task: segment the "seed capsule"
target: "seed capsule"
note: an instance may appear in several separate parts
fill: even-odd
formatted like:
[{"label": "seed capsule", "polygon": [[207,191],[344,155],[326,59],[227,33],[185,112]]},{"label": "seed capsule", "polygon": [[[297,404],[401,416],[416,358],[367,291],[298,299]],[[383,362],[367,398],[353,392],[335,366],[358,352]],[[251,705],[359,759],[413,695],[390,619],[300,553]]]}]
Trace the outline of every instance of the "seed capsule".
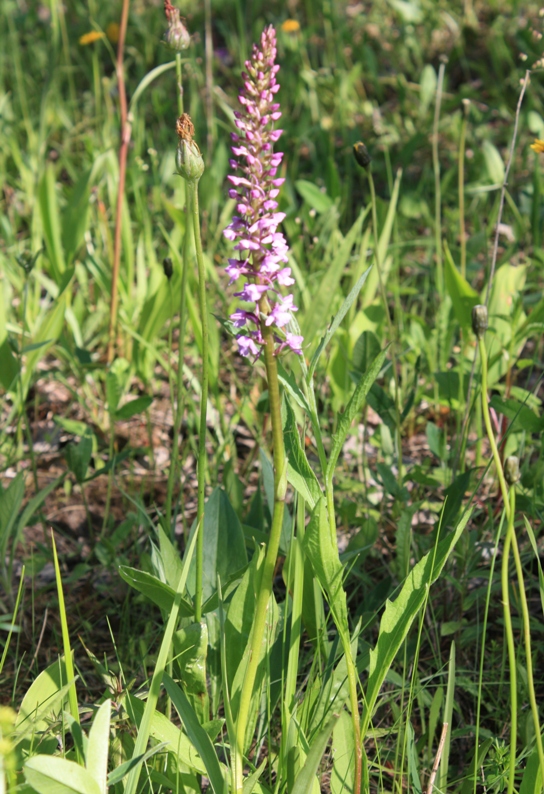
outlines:
[{"label": "seed capsule", "polygon": [[475,305],[472,310],[472,327],[474,333],[479,340],[483,338],[488,327],[488,311],[486,305]]},{"label": "seed capsule", "polygon": [[509,456],[506,460],[504,466],[504,471],[506,480],[509,485],[514,485],[518,481],[520,477],[519,462],[519,458],[516,456]]}]

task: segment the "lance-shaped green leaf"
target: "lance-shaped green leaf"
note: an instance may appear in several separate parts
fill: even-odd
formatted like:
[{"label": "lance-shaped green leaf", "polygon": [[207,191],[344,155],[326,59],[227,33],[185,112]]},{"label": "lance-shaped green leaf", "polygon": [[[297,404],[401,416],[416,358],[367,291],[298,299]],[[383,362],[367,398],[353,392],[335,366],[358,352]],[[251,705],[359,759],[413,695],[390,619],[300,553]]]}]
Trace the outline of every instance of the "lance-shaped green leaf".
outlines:
[{"label": "lance-shaped green leaf", "polygon": [[365,702],[365,709],[363,717],[362,736],[366,734],[383,681],[416,616],[426,601],[430,585],[437,579],[470,518],[471,512],[467,511],[453,532],[448,535],[432,550],[416,564],[406,579],[398,596],[393,602],[388,600],[380,624],[378,639],[375,647],[370,653],[369,674]]},{"label": "lance-shaped green leaf", "polygon": [[356,387],[344,412],[340,416],[338,422],[337,430],[332,439],[332,443],[326,475],[327,482],[331,483],[338,458],[343,446],[353,420],[359,415],[367,395],[372,385],[376,379],[380,371],[386,356],[387,348],[385,348],[375,358],[364,376]]},{"label": "lance-shaped green leaf", "polygon": [[206,767],[206,772],[215,794],[227,794],[227,787],[215,749],[207,733],[200,724],[197,716],[184,692],[166,672],[163,677],[164,685],[182,721],[192,743],[199,753]]},{"label": "lance-shaped green leaf", "polygon": [[284,428],[284,437],[288,463],[288,479],[290,483],[313,510],[322,493],[319,482],[307,458],[300,439],[294,412],[288,400],[285,401],[286,417]]},{"label": "lance-shaped green leaf", "polygon": [[321,355],[339,327],[354,302],[357,298],[370,272],[370,266],[360,277],[344,301],[331,324],[322,338],[311,360],[309,368],[309,376],[311,379],[318,361]]}]

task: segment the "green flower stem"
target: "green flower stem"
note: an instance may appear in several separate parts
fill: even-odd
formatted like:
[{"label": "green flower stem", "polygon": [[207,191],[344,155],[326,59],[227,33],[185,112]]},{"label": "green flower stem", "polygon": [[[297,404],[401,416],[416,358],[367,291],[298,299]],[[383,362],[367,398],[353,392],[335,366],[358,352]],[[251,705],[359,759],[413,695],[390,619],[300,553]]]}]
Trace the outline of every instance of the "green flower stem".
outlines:
[{"label": "green flower stem", "polygon": [[[510,550],[514,533],[514,512],[509,502],[509,511],[507,529],[503,552],[501,580],[505,629],[510,671],[510,692],[511,714],[510,737],[510,760],[508,780],[508,794],[513,793],[516,767],[517,719],[517,686],[516,655],[510,607],[509,586],[509,562]],[[511,487],[511,494],[514,495],[514,487]]]},{"label": "green flower stem", "polygon": [[172,502],[174,485],[178,469],[179,437],[184,406],[183,375],[183,367],[185,343],[186,311],[186,297],[188,270],[191,210],[190,209],[189,192],[186,188],[186,224],[184,240],[180,296],[179,332],[178,337],[178,362],[176,390],[172,448],[167,489],[165,512],[167,523],[172,524]]},{"label": "green flower stem", "polygon": [[[206,278],[201,239],[199,213],[198,188],[198,180],[187,181],[189,204],[192,217],[199,282],[199,300],[201,319],[202,343],[202,366],[199,441],[199,449],[197,469],[197,526],[201,527],[204,514],[205,491],[207,467],[206,445],[207,425],[207,408],[209,384],[209,346],[208,313],[206,290]],[[203,561],[203,533],[202,527],[198,533],[196,552],[195,616],[195,622],[200,622],[202,613]]]},{"label": "green flower stem", "polygon": [[401,418],[402,413],[400,399],[400,386],[398,372],[398,364],[395,349],[396,335],[393,326],[391,315],[389,309],[385,287],[382,277],[382,265],[379,244],[376,197],[374,182],[370,165],[367,170],[370,190],[371,194],[372,216],[372,220],[374,240],[374,253],[380,288],[391,341],[391,353],[392,365],[395,388],[395,406],[397,457],[398,475],[397,475],[399,487],[402,488],[403,478],[402,451]]},{"label": "green flower stem", "polygon": [[[264,341],[264,358],[267,375],[271,423],[272,427],[274,473],[274,504],[272,522],[257,599],[246,672],[241,693],[239,711],[236,726],[236,744],[233,768],[234,780],[234,791],[241,794],[243,787],[243,757],[245,738],[254,686],[261,655],[261,650],[265,632],[267,615],[282,530],[287,482],[287,462],[285,453],[281,414],[281,402],[276,358],[274,354],[273,330],[263,322],[260,327]],[[264,298],[261,302],[261,311],[266,314],[266,307]]]},{"label": "green flower stem", "polygon": [[512,524],[512,548],[518,581],[520,602],[521,606],[526,657],[527,687],[532,713],[542,781],[544,781],[544,754],[538,708],[535,692],[531,644],[530,619],[520,554],[516,536],[513,527],[515,508],[515,486],[511,486],[510,493]]},{"label": "green flower stem", "polygon": [[[172,449],[167,488],[165,511],[166,520],[170,527],[172,520],[172,503],[174,483],[178,469],[179,434],[183,411],[183,367],[185,334],[186,304],[187,267],[189,247],[190,209],[188,205],[188,192],[183,181],[183,189],[185,193],[186,223],[183,255],[179,325],[178,358],[178,366],[175,405],[173,435]],[[176,78],[178,89],[178,115],[182,116],[184,109],[183,96],[182,61],[180,53],[176,53]],[[169,335],[169,352],[171,355],[171,329]]]},{"label": "green flower stem", "polygon": [[503,499],[505,512],[508,519],[510,519],[510,509],[509,492],[504,473],[502,464],[492,428],[488,402],[488,371],[487,352],[483,336],[478,340],[481,363],[481,404],[485,427],[496,468],[501,492]]},{"label": "green flower stem", "polygon": [[510,677],[512,712],[511,719],[511,761],[508,794],[513,791],[515,764],[515,746],[517,726],[517,700],[515,654],[509,604],[508,583],[508,560],[510,547],[512,547],[518,581],[524,633],[528,690],[534,725],[537,748],[542,778],[544,781],[544,755],[538,710],[535,693],[532,660],[530,625],[530,619],[525,589],[520,553],[514,529],[515,499],[515,485],[508,488],[502,464],[491,425],[487,396],[487,352],[483,338],[479,338],[479,348],[481,363],[482,391],[482,410],[487,433],[496,467],[508,523],[507,534],[503,554],[502,579],[503,600],[505,612],[505,626],[507,637],[510,667]]}]

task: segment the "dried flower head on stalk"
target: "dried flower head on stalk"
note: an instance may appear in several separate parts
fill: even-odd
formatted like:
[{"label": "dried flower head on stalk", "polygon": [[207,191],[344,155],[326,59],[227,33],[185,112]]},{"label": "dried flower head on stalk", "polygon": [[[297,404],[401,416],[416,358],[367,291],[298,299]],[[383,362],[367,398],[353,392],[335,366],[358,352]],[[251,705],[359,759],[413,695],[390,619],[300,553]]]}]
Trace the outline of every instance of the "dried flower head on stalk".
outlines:
[{"label": "dried flower head on stalk", "polygon": [[190,43],[190,35],[187,29],[181,20],[179,9],[173,6],[169,0],[165,0],[164,5],[164,9],[168,24],[168,28],[165,38],[169,47],[177,52],[180,52],[188,48]]},{"label": "dried flower head on stalk", "polygon": [[279,67],[276,63],[276,32],[271,26],[264,30],[259,46],[254,45],[251,58],[245,65],[247,72],[243,73],[244,87],[239,97],[242,110],[235,113],[235,123],[239,132],[232,134],[233,144],[232,151],[239,160],[231,160],[231,166],[242,171],[242,176],[229,176],[232,187],[228,194],[237,201],[237,214],[224,232],[226,238],[236,243],[234,247],[239,253],[239,258],[231,258],[226,269],[232,283],[242,276],[246,279],[243,290],[235,294],[245,302],[255,304],[250,310],[239,309],[230,317],[236,327],[245,329],[237,337],[240,354],[259,356],[263,346],[262,324],[273,328],[277,354],[287,348],[301,355],[303,338],[299,335],[283,330],[291,320],[291,313],[297,311],[292,295],[283,296],[277,286],[289,287],[294,284],[290,268],[284,266],[288,261],[288,246],[283,234],[277,230],[286,213],[277,212],[279,189],[284,180],[276,175],[284,154],[273,152],[273,145],[282,134],[282,130],[274,129],[274,124],[281,116],[279,103],[273,101],[280,85],[275,81]]}]

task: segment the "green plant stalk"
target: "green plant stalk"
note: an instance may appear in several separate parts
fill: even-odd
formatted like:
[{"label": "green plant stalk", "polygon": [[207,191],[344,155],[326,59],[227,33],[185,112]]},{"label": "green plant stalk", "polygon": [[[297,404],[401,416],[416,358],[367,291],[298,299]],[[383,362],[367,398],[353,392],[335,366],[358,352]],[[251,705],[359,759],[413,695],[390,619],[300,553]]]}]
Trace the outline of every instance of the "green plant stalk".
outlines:
[{"label": "green plant stalk", "polygon": [[[202,365],[199,440],[197,471],[197,524],[201,526],[204,516],[205,491],[207,468],[206,441],[207,431],[207,408],[209,385],[209,344],[208,311],[206,288],[206,275],[202,247],[200,228],[198,191],[198,179],[186,183],[192,220],[199,282],[198,286],[199,294],[199,304],[201,319],[202,345]],[[203,532],[201,529],[197,542],[196,555],[195,614],[195,621],[200,623],[202,612],[203,573]]]},{"label": "green plant stalk", "polygon": [[115,432],[114,428],[115,424],[114,414],[110,412],[109,434],[108,455],[108,461],[111,463],[108,475],[108,480],[106,498],[102,528],[100,537],[102,538],[105,534],[108,522],[111,503],[112,492],[114,472],[114,444]]},{"label": "green plant stalk", "polygon": [[511,702],[512,706],[511,725],[511,761],[508,794],[512,794],[514,782],[515,762],[515,747],[517,727],[517,690],[515,682],[516,673],[515,662],[515,651],[509,604],[508,581],[508,559],[511,545],[513,550],[520,593],[526,650],[526,660],[529,695],[534,724],[541,773],[544,781],[544,756],[537,705],[535,696],[532,663],[530,628],[530,619],[526,597],[520,554],[514,530],[515,487],[508,488],[502,464],[492,428],[487,398],[487,352],[484,339],[479,338],[479,348],[481,363],[482,391],[482,410],[487,433],[496,468],[508,522],[507,533],[503,555],[502,580],[503,600],[505,611],[505,619],[510,667]]},{"label": "green plant stalk", "polygon": [[178,469],[179,436],[184,406],[183,375],[183,367],[185,343],[186,315],[186,295],[188,275],[188,268],[191,213],[189,191],[186,190],[186,227],[184,241],[184,246],[180,294],[179,336],[178,347],[178,363],[174,419],[174,431],[168,481],[165,512],[167,521],[171,524],[172,518],[172,504],[174,483]]},{"label": "green plant stalk", "polygon": [[515,510],[515,488],[513,484],[510,488],[510,505],[512,521],[512,547],[519,587],[519,594],[521,606],[526,657],[527,685],[535,732],[535,737],[539,759],[541,775],[541,781],[544,781],[544,754],[538,708],[535,693],[531,644],[530,619],[520,554],[516,536],[513,526]]},{"label": "green plant stalk", "polygon": [[[281,536],[287,486],[287,461],[285,452],[281,414],[281,402],[277,364],[274,352],[274,340],[272,328],[261,321],[261,331],[264,342],[264,359],[267,375],[270,413],[272,429],[274,473],[274,504],[271,528],[263,566],[250,642],[248,661],[240,698],[238,717],[236,723],[236,742],[234,750],[233,771],[233,792],[241,794],[243,790],[243,756],[246,732],[256,676],[266,627],[267,610],[272,592],[273,578]],[[270,312],[265,296],[260,301],[261,312],[266,315]]]},{"label": "green plant stalk", "polygon": [[401,419],[400,386],[398,372],[398,363],[395,350],[395,344],[397,337],[393,325],[389,309],[385,287],[382,277],[382,265],[379,247],[377,212],[375,186],[370,165],[367,170],[372,204],[372,218],[374,241],[374,252],[381,293],[388,325],[391,342],[391,356],[393,373],[395,388],[395,409],[396,425],[397,463],[398,471],[397,476],[399,487],[402,488],[403,476],[402,453]]},{"label": "green plant stalk", "polygon": [[[510,550],[514,533],[514,513],[509,503],[509,510],[506,536],[504,544],[501,577],[501,581],[504,617],[506,641],[507,645],[510,671],[510,695],[511,713],[510,736],[510,759],[507,794],[513,793],[516,767],[517,719],[517,684],[516,655],[510,608],[509,587],[509,562]],[[515,488],[511,488],[512,494]]]},{"label": "green plant stalk", "polygon": [[488,585],[486,593],[482,632],[482,644],[480,656],[479,674],[478,681],[478,691],[475,726],[475,741],[473,778],[473,794],[477,793],[478,773],[478,757],[480,730],[480,721],[482,698],[483,679],[485,655],[485,642],[491,594],[495,565],[500,538],[502,531],[503,521],[501,520],[497,534],[493,551],[491,562]]},{"label": "green plant stalk", "polygon": [[[53,530],[51,530],[51,538],[54,561],[55,572],[59,605],[59,612],[63,642],[67,680],[72,682],[68,692],[68,696],[70,712],[75,722],[79,724],[79,714],[73,662],[73,658],[68,628],[66,608],[64,599],[61,576]],[[79,762],[81,762],[80,753],[76,744],[76,752]]]},{"label": "green plant stalk", "polygon": [[481,403],[483,418],[496,469],[505,510],[508,519],[510,519],[510,507],[509,492],[504,473],[503,468],[492,427],[488,402],[488,369],[487,352],[483,336],[478,342],[481,364]]},{"label": "green plant stalk", "polygon": [[466,240],[465,217],[465,199],[464,194],[465,164],[466,133],[467,129],[467,115],[464,111],[461,127],[458,158],[459,162],[458,179],[459,215],[460,249],[460,263],[461,275],[466,279]]},{"label": "green plant stalk", "polygon": [[442,254],[441,231],[441,194],[439,150],[438,152],[440,114],[445,68],[445,63],[440,63],[437,85],[435,109],[433,124],[432,147],[432,154],[435,188],[435,245],[437,272],[437,285],[439,294],[442,299],[444,292],[444,280]]}]

